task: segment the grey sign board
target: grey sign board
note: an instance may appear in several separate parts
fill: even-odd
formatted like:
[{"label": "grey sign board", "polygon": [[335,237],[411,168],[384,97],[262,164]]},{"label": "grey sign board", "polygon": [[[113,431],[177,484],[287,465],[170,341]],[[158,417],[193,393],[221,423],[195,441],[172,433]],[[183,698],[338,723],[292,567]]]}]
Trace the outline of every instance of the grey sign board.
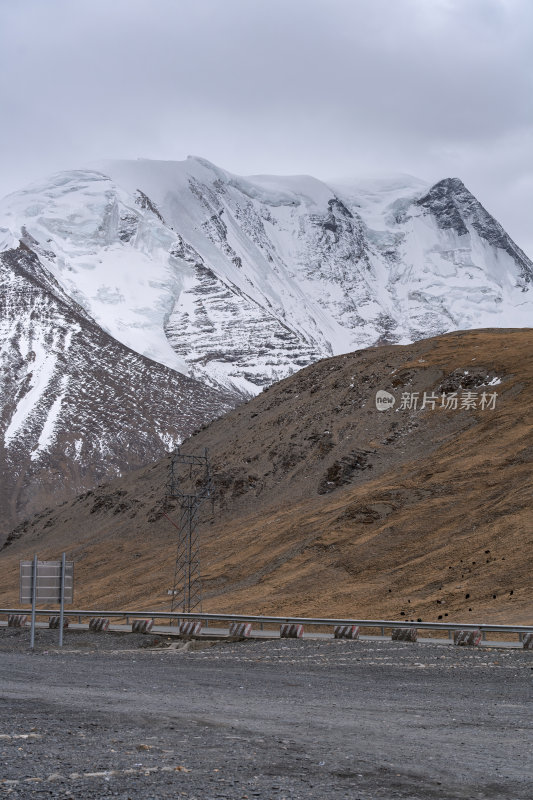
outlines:
[{"label": "grey sign board", "polygon": [[[62,561],[57,561],[37,561],[36,595],[35,600],[37,604],[61,604],[61,567]],[[32,602],[32,581],[33,561],[20,561],[20,604],[27,604]],[[64,589],[64,603],[73,604],[74,572],[74,563],[68,560],[65,564]]]}]

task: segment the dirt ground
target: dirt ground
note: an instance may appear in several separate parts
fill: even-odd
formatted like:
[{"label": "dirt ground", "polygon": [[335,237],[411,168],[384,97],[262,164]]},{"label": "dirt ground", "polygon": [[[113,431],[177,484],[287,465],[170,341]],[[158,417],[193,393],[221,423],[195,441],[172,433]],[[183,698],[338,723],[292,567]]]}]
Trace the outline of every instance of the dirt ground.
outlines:
[{"label": "dirt ground", "polygon": [[219,644],[193,651],[170,650],[148,636],[150,647],[141,647],[137,636],[69,634],[64,652],[55,648],[51,631],[41,631],[35,655],[24,652],[29,632],[0,629],[1,764],[0,795],[15,800],[31,798],[151,800],[183,797],[192,800],[284,800],[456,800],[530,800],[533,793],[531,684],[533,677],[533,654],[527,651],[462,649],[444,645],[334,641],[280,641]]}]

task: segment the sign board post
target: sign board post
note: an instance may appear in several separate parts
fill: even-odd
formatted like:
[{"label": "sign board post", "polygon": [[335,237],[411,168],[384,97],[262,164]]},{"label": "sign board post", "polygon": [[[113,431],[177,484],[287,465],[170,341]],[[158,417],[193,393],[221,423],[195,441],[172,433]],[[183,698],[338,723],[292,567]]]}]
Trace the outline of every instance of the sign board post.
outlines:
[{"label": "sign board post", "polygon": [[33,561],[20,561],[20,604],[32,603],[31,630],[31,649],[34,650],[36,607],[37,603],[60,603],[59,646],[63,647],[64,603],[73,603],[73,579],[74,575],[73,562],[66,562],[66,553],[62,553],[61,561],[38,561],[38,556],[34,555]]},{"label": "sign board post", "polygon": [[31,650],[34,651],[35,633],[36,606],[37,584],[37,570],[38,560],[37,554],[34,554],[32,565],[32,594],[31,633]]},{"label": "sign board post", "polygon": [[59,638],[59,646],[62,647],[63,645],[63,637],[64,615],[64,599],[65,583],[66,555],[63,551],[61,563],[60,584],[60,615]]}]

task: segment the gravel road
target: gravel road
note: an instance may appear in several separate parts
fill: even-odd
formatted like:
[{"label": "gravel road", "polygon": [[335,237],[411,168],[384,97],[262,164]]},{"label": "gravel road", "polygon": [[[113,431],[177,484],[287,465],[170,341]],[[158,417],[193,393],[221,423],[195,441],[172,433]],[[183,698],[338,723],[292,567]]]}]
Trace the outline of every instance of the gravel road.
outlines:
[{"label": "gravel road", "polygon": [[424,644],[323,641],[277,641],[203,645],[178,650],[164,637],[66,632],[63,652],[57,651],[57,631],[38,630],[35,654],[28,653],[29,631],[0,630],[0,749],[1,753],[0,796],[12,798],[74,798],[84,800],[113,797],[135,800],[167,798],[250,800],[408,799],[529,800],[533,797],[533,653]]}]

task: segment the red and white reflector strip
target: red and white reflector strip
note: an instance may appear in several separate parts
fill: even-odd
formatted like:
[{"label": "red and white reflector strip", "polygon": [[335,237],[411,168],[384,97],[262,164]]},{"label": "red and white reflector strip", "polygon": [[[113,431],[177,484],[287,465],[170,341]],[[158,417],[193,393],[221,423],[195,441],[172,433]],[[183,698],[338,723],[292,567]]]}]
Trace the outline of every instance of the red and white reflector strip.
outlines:
[{"label": "red and white reflector strip", "polygon": [[89,630],[93,632],[104,632],[108,630],[110,622],[109,618],[96,617],[90,619],[89,626]]},{"label": "red and white reflector strip", "polygon": [[184,637],[188,637],[199,636],[202,630],[202,622],[198,620],[182,620],[179,624],[179,629],[180,635]]},{"label": "red and white reflector strip", "polygon": [[[54,629],[59,629],[61,620],[60,616],[56,615],[58,616],[53,616],[49,617],[49,628]],[[68,618],[64,617],[63,622],[63,627],[64,629],[68,628],[69,624]]]},{"label": "red and white reflector strip", "polygon": [[522,642],[523,649],[533,650],[533,633],[527,633],[523,635]]},{"label": "red and white reflector strip", "polygon": [[481,631],[477,630],[456,630],[454,633],[454,644],[460,646],[475,646],[479,644],[482,638]]},{"label": "red and white reflector strip", "polygon": [[132,633],[140,633],[145,634],[150,632],[153,626],[153,619],[138,619],[132,621]]},{"label": "red and white reflector strip", "polygon": [[25,627],[27,622],[27,615],[14,614],[10,614],[8,617],[8,627],[12,627],[16,628]]},{"label": "red and white reflector strip", "polygon": [[413,642],[417,642],[418,638],[418,630],[415,628],[393,628],[391,634],[391,640],[394,641]]},{"label": "red and white reflector strip", "polygon": [[229,636],[233,638],[246,638],[251,636],[252,629],[252,625],[253,624],[249,623],[234,622],[230,624],[229,631]]},{"label": "red and white reflector strip", "polygon": [[354,640],[359,638],[359,633],[360,629],[359,626],[351,625],[339,625],[334,627],[334,639],[349,639]]},{"label": "red and white reflector strip", "polygon": [[303,638],[303,625],[290,623],[285,623],[280,626],[280,638]]}]

